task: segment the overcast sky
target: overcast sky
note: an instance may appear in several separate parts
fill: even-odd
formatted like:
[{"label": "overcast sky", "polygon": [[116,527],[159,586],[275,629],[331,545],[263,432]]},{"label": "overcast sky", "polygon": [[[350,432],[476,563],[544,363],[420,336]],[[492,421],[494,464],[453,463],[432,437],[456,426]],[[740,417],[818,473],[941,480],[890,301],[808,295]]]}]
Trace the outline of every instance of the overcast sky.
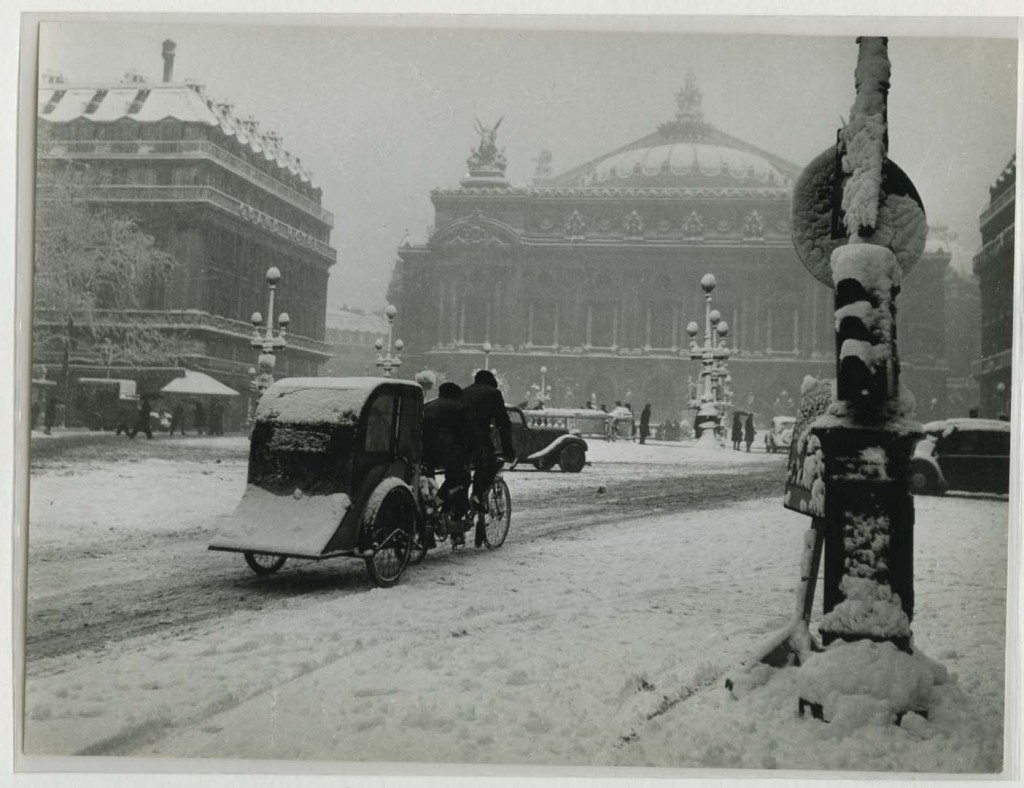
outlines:
[{"label": "overcast sky", "polygon": [[[801,166],[831,144],[854,99],[855,38],[766,35],[700,35],[676,33],[348,28],[337,21],[317,26],[51,23],[42,28],[39,69],[60,71],[69,82],[117,81],[131,67],[158,81],[162,74],[161,41],[176,40],[175,79],[195,78],[215,100],[230,101],[240,115],[254,114],[263,129],[278,131],[323,189],[323,205],[336,216],[332,242],[339,255],[331,276],[329,304],[381,308],[397,245],[407,233],[421,241],[433,220],[430,189],[456,186],[475,143],[474,116],[489,126],[503,116],[497,144],[505,147],[512,184],[528,186],[538,151],[551,149],[557,173],[643,136],[674,116],[676,92],[692,68],[702,91],[705,121]],[[946,224],[958,235],[957,263],[964,266],[980,245],[977,224],[991,184],[1009,160],[1015,146],[1016,45],[1013,40],[891,37],[888,47],[894,70],[889,100],[890,155],[911,177],[921,194],[931,225]]]}]

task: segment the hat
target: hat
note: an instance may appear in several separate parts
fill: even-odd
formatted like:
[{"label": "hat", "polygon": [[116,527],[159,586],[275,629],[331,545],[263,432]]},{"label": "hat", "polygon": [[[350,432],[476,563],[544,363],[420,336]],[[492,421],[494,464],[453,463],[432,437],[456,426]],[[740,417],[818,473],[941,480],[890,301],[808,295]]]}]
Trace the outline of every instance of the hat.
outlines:
[{"label": "hat", "polygon": [[438,392],[439,397],[444,398],[459,398],[462,393],[462,388],[457,384],[453,382],[445,382],[440,385]]},{"label": "hat", "polygon": [[496,379],[492,372],[488,370],[478,370],[474,377],[474,382],[480,384],[485,384],[497,388],[498,384]]}]

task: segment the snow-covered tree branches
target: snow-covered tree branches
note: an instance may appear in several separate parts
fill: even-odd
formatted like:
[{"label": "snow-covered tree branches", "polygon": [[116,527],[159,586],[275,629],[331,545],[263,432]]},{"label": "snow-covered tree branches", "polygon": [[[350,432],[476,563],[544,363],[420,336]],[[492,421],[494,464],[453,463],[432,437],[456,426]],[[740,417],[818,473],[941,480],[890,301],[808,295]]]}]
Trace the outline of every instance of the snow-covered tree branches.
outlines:
[{"label": "snow-covered tree branches", "polygon": [[82,341],[84,351],[102,354],[107,364],[116,363],[132,366],[143,363],[165,362],[176,356],[177,342],[146,319],[138,311],[152,306],[155,294],[162,292],[176,262],[173,256],[157,248],[153,238],[141,230],[133,219],[87,199],[95,184],[89,171],[45,165],[38,172],[34,272],[34,339],[38,350],[58,350],[72,341]]}]

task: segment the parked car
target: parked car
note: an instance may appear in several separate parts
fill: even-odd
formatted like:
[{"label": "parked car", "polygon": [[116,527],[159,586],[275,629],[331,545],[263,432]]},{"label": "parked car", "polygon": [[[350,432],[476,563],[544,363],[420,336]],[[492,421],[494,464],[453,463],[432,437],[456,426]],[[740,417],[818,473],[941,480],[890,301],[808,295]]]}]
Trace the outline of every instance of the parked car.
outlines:
[{"label": "parked car", "polygon": [[512,429],[512,438],[517,461],[521,463],[528,463],[541,470],[549,470],[557,464],[563,472],[577,473],[585,467],[588,445],[578,432],[568,428],[566,418],[543,410],[525,412],[519,407],[507,406]]},{"label": "parked car", "polygon": [[766,451],[770,453],[774,453],[779,450],[788,450],[792,441],[794,427],[796,422],[796,418],[791,416],[774,416],[765,436]]},{"label": "parked car", "polygon": [[949,490],[1000,493],[1008,493],[1010,460],[1010,423],[1002,421],[985,419],[959,418],[927,423],[924,427],[925,437],[917,443],[911,463],[911,490],[916,494],[942,494]]}]

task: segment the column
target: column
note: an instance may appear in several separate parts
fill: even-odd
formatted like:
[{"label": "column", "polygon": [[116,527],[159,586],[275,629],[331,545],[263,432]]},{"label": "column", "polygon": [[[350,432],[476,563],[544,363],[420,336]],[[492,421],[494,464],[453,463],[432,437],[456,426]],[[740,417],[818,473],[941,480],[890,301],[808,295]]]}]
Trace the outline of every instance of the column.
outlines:
[{"label": "column", "polygon": [[592,345],[592,307],[589,303],[586,307],[586,320],[585,343],[587,345]]},{"label": "column", "polygon": [[559,333],[560,311],[560,302],[556,302],[554,312],[554,345],[557,347],[559,343]]},{"label": "column", "polygon": [[528,309],[528,320],[527,343],[531,345],[533,344],[534,334],[534,304],[530,302]]},{"label": "column", "polygon": [[619,315],[620,305],[616,302],[613,306],[613,321],[612,344],[616,348],[619,343]]},{"label": "column", "polygon": [[766,352],[772,352],[772,310],[769,306],[767,310],[766,321],[766,333],[767,337],[766,348]]},{"label": "column", "polygon": [[793,314],[793,350],[794,354],[799,354],[799,309],[794,307]]},{"label": "column", "polygon": [[437,342],[444,343],[445,294],[445,284],[443,280],[439,284],[438,317]]}]

